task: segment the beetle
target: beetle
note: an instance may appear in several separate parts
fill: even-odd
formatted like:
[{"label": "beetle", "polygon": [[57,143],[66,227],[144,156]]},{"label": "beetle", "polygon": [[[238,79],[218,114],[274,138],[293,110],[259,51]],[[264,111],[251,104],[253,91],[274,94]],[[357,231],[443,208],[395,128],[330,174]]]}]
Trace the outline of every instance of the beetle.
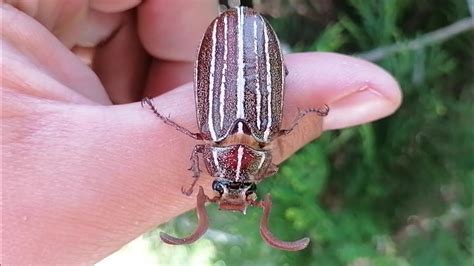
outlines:
[{"label": "beetle", "polygon": [[281,129],[285,78],[288,72],[283,62],[283,57],[278,38],[270,25],[259,13],[248,7],[234,7],[223,12],[208,26],[200,45],[194,71],[194,85],[197,121],[199,132],[194,133],[161,114],[149,98],[144,98],[141,104],[148,106],[158,118],[175,129],[197,140],[201,140],[206,143],[195,145],[191,155],[191,169],[194,179],[189,189],[182,188],[182,194],[191,195],[201,172],[199,165],[199,154],[203,159],[207,170],[214,179],[212,188],[216,195],[211,198],[205,195],[201,186],[197,195],[197,209],[199,225],[191,236],[184,238],[176,238],[162,232],[160,236],[165,243],[178,245],[193,243],[205,233],[208,227],[208,217],[204,207],[206,202],[218,203],[220,210],[239,211],[245,214],[247,206],[255,206],[263,208],[260,230],[261,235],[270,246],[283,250],[296,251],[305,248],[309,242],[309,237],[291,242],[283,241],[274,237],[268,229],[268,219],[271,207],[270,194],[262,201],[257,201],[256,184],[265,178],[276,173],[279,167],[272,162],[272,151],[269,144],[280,136],[289,134],[306,114],[314,113],[320,116],[326,116],[330,110],[327,105],[302,111],[289,129]]}]

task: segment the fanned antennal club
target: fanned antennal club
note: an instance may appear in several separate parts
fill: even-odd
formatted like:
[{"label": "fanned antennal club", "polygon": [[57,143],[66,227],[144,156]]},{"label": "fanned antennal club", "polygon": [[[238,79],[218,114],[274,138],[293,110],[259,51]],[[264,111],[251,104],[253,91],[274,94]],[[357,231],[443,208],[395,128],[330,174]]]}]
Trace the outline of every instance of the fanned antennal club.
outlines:
[{"label": "fanned antennal club", "polygon": [[205,208],[205,204],[208,199],[204,192],[203,188],[200,186],[197,198],[197,207],[196,207],[198,219],[198,226],[194,232],[190,236],[183,238],[177,238],[169,235],[163,232],[160,233],[160,237],[162,241],[168,244],[175,245],[190,244],[194,242],[200,238],[207,231],[208,227],[208,217],[207,212]]},{"label": "fanned antennal club", "polygon": [[271,246],[277,249],[289,251],[298,251],[306,248],[310,241],[308,237],[303,238],[299,240],[290,242],[280,240],[274,237],[272,233],[268,230],[268,220],[272,204],[271,199],[271,195],[267,194],[264,201],[261,201],[259,205],[263,208],[263,213],[260,225],[260,233],[263,239]]}]

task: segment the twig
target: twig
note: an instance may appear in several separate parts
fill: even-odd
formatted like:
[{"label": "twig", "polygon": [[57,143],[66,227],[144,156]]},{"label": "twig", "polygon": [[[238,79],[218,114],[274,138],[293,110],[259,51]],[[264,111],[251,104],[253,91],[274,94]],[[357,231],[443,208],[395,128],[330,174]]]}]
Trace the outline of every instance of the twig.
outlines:
[{"label": "twig", "polygon": [[413,40],[388,46],[382,47],[377,48],[367,52],[356,54],[355,56],[371,61],[378,61],[382,59],[397,53],[409,50],[417,50],[426,46],[441,42],[451,38],[457,35],[466,31],[474,29],[474,18],[470,17],[468,18],[462,19],[450,25],[431,32],[425,34]]},{"label": "twig", "polygon": [[472,17],[474,17],[474,0],[467,0],[467,2],[471,16]]}]

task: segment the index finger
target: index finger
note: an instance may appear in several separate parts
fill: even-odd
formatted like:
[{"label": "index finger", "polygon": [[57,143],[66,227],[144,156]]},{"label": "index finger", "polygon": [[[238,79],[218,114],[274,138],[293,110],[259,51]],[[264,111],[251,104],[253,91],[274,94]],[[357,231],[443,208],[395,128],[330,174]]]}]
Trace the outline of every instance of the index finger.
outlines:
[{"label": "index finger", "polygon": [[214,0],[174,0],[171,5],[169,0],[158,0],[156,1],[147,1],[138,8],[138,30],[140,38],[146,50],[155,57],[162,59],[176,61],[194,61],[196,53],[202,34],[213,19],[219,14],[218,1]]}]

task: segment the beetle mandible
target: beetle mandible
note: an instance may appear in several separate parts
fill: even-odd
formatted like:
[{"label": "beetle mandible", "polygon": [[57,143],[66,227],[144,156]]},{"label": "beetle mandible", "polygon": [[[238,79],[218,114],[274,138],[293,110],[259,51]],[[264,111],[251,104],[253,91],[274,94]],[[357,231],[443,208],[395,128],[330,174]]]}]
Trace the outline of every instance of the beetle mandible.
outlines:
[{"label": "beetle mandible", "polygon": [[305,248],[309,242],[309,237],[292,242],[288,242],[277,239],[270,232],[267,226],[271,203],[269,194],[263,201],[257,201],[256,184],[266,177],[275,174],[279,168],[272,161],[272,152],[268,145],[277,137],[289,134],[295,127],[300,119],[311,112],[321,116],[326,116],[330,110],[327,105],[302,111],[289,129],[281,129],[285,77],[288,73],[284,64],[279,41],[271,26],[258,12],[246,7],[234,7],[223,12],[208,27],[201,42],[195,67],[194,79],[196,111],[199,133],[194,133],[176,123],[170,119],[160,114],[149,98],[143,99],[142,104],[146,104],[160,119],[177,130],[197,140],[205,141],[205,144],[197,144],[191,154],[191,169],[194,179],[190,188],[181,190],[185,195],[191,195],[200,173],[198,154],[202,154],[208,173],[215,178],[211,186],[216,194],[213,198],[206,197],[201,186],[197,196],[197,209],[199,220],[199,226],[190,237],[182,238],[175,238],[164,233],[160,234],[161,239],[168,244],[189,244],[200,238],[208,229],[208,218],[204,207],[207,201],[217,203],[221,210],[241,211],[244,215],[248,205],[262,207],[263,211],[260,228],[261,235],[270,246],[284,250],[296,251]]}]

